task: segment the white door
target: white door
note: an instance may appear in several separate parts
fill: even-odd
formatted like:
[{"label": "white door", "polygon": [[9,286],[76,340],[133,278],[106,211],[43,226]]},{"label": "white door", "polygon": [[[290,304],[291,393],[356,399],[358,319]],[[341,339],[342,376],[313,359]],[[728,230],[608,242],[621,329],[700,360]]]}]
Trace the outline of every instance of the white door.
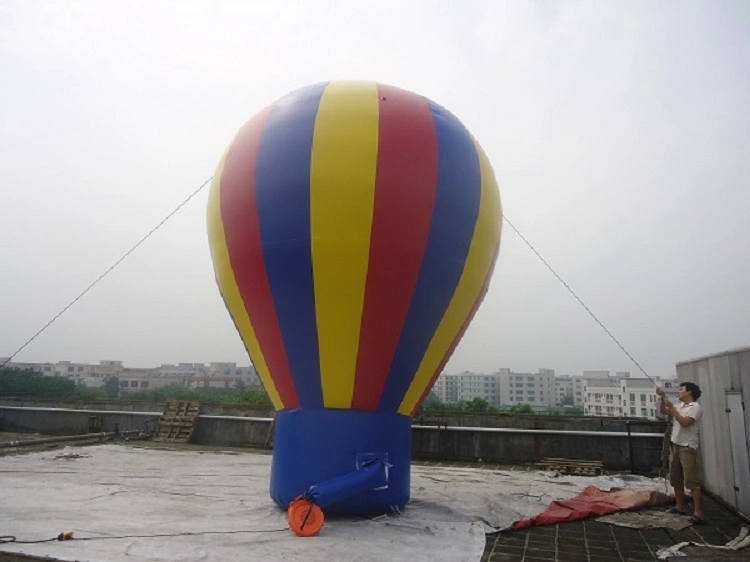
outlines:
[{"label": "white door", "polygon": [[742,402],[742,394],[730,391],[726,393],[727,399],[727,411],[729,418],[729,425],[734,473],[736,500],[736,508],[746,516],[750,516],[750,463],[748,457],[748,450],[744,420],[744,406]]}]

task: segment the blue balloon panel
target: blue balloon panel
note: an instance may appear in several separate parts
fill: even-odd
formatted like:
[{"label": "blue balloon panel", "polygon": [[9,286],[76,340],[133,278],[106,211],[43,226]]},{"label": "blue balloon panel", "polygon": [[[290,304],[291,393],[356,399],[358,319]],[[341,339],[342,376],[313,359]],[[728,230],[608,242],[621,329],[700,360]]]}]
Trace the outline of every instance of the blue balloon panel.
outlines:
[{"label": "blue balloon panel", "polygon": [[372,515],[401,510],[409,499],[411,432],[411,417],[395,414],[336,409],[299,409],[278,411],[276,417],[275,438],[270,490],[272,499],[284,509],[297,497],[306,495],[331,513]]},{"label": "blue balloon panel", "polygon": [[209,196],[207,221],[211,253],[219,289],[277,414],[271,485],[271,497],[284,509],[300,495],[331,513],[370,514],[399,510],[409,501],[411,417],[419,408],[467,328],[487,290],[500,244],[502,210],[497,183],[485,152],[457,117],[425,97],[399,88],[372,82],[332,81],[294,91],[261,110],[242,127],[219,163]]}]

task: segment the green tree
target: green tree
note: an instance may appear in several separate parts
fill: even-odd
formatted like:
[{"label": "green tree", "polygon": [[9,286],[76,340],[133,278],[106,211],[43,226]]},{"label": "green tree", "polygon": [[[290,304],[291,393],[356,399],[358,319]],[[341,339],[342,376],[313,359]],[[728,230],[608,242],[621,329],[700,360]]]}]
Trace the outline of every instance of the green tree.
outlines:
[{"label": "green tree", "polygon": [[564,415],[578,416],[582,416],[584,414],[584,410],[582,406],[572,406],[574,407],[565,408],[563,414],[564,412]]},{"label": "green tree", "polygon": [[0,371],[0,395],[13,396],[89,400],[119,400],[123,399],[162,402],[169,400],[189,400],[225,404],[248,405],[262,407],[272,407],[272,402],[262,387],[239,384],[236,388],[216,387],[208,387],[190,388],[177,384],[149,390],[142,389],[121,393],[120,380],[115,376],[105,378],[102,388],[92,388],[74,382],[66,377],[45,376],[41,373],[3,367]]},{"label": "green tree", "polygon": [[430,391],[420,407],[420,411],[445,411],[446,405],[439,398],[434,391]]},{"label": "green tree", "polygon": [[244,389],[241,397],[242,401],[241,403],[256,406],[272,406],[271,400],[266,392],[262,388],[254,387],[249,387]]},{"label": "green tree", "polygon": [[68,398],[76,395],[76,384],[72,380],[57,376],[45,377],[41,373],[11,368],[2,368],[0,372],[0,395],[14,395],[45,398]]},{"label": "green tree", "polygon": [[422,406],[424,406],[432,404],[438,402],[439,404],[440,400],[436,393],[435,394],[434,390],[430,390],[425,398],[422,403]]},{"label": "green tree", "polygon": [[488,401],[480,397],[476,397],[471,400],[465,403],[464,408],[465,411],[474,412],[486,412],[494,410],[492,406]]},{"label": "green tree", "polygon": [[75,396],[73,397],[81,400],[92,401],[105,400],[109,399],[106,391],[104,387],[98,388],[89,387],[80,381],[79,381],[76,386]]},{"label": "green tree", "polygon": [[138,400],[156,402],[163,402],[167,400],[198,400],[195,390],[176,384],[171,384],[158,389],[130,391],[122,394],[121,397],[130,400]]},{"label": "green tree", "polygon": [[115,399],[119,396],[120,390],[120,382],[119,377],[115,376],[109,376],[104,379],[103,387],[106,394],[109,399]]},{"label": "green tree", "polygon": [[510,411],[511,414],[517,414],[532,413],[533,411],[532,407],[528,404],[524,403],[518,403],[511,406]]}]

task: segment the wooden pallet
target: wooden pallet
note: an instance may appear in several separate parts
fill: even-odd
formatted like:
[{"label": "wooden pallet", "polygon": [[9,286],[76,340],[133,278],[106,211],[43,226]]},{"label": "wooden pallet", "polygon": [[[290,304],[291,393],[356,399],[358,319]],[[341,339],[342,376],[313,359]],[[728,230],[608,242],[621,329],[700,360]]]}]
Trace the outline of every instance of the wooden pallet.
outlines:
[{"label": "wooden pallet", "polygon": [[592,476],[601,474],[603,470],[603,465],[601,461],[591,461],[575,459],[553,458],[543,458],[538,465],[546,470],[559,472],[563,474]]},{"label": "wooden pallet", "polygon": [[200,403],[195,401],[168,401],[165,406],[165,409],[157,425],[153,440],[160,442],[178,442],[185,443],[189,442],[198,419],[200,408]]}]

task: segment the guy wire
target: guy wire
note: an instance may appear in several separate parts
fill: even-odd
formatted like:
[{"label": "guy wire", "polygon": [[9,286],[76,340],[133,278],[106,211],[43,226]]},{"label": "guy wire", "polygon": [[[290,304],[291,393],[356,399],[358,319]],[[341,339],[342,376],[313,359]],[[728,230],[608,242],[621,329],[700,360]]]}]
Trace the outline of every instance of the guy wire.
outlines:
[{"label": "guy wire", "polygon": [[657,387],[659,386],[656,382],[645,370],[633,356],[600,320],[553,268],[542,256],[532,244],[521,233],[505,215],[503,217],[506,222],[558,280],[578,302],[594,320],[614,342],[652,383]]},{"label": "guy wire", "polygon": [[0,369],[7,364],[61,316],[122,262],[146,240],[153,234],[169,219],[176,213],[206,186],[213,179],[213,175],[206,180],[184,200],[178,205],[155,226],[126,252],[112,265],[90,284],[77,296],[71,301],[22,345],[0,364]]}]

